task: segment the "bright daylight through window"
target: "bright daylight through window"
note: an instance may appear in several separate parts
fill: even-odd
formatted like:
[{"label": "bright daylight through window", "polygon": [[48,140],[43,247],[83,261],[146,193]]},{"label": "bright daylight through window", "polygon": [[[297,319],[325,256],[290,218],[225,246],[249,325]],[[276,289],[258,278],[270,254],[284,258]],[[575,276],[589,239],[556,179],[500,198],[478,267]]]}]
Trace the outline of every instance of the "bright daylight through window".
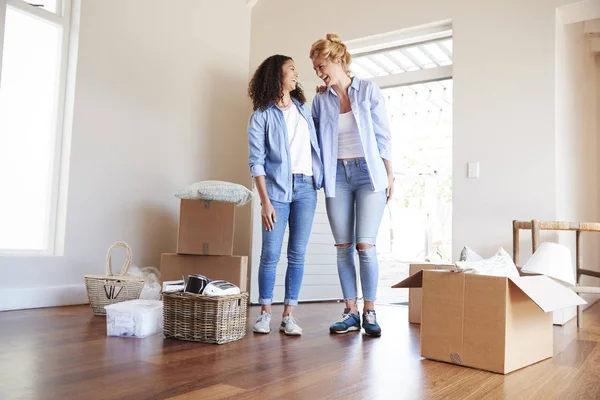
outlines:
[{"label": "bright daylight through window", "polygon": [[408,274],[408,263],[420,261],[447,262],[451,261],[452,233],[452,122],[453,82],[452,78],[453,48],[452,31],[447,29],[425,38],[410,38],[404,42],[387,45],[380,44],[374,49],[365,49],[354,53],[351,68],[354,74],[360,78],[372,80],[381,87],[386,99],[393,141],[393,164],[395,179],[395,189],[393,199],[389,203],[377,239],[377,244],[380,260],[379,300],[383,303],[398,301],[398,292],[389,288]]},{"label": "bright daylight through window", "polygon": [[18,0],[8,0],[6,14],[0,82],[0,182],[2,189],[0,200],[0,254],[53,254],[54,246],[58,197],[60,164],[69,40],[70,0],[52,0],[29,2]]}]

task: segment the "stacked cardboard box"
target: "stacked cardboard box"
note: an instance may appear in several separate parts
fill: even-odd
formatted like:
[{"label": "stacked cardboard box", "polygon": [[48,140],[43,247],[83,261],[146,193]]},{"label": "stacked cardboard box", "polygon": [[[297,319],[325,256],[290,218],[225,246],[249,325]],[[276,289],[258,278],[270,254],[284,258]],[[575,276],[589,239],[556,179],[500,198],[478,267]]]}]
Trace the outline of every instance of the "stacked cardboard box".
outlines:
[{"label": "stacked cardboard box", "polygon": [[240,287],[242,292],[247,291],[247,256],[233,256],[233,246],[235,211],[235,203],[198,200],[181,200],[176,253],[164,253],[161,257],[161,277],[163,281],[178,280],[190,274],[201,274],[213,280],[226,280]]}]

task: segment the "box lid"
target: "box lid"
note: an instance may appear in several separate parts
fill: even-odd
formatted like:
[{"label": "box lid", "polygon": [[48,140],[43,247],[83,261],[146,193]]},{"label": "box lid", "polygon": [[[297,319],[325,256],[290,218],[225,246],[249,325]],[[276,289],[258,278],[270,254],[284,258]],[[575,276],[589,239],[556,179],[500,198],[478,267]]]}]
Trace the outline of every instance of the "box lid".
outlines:
[{"label": "box lid", "polygon": [[139,299],[133,299],[135,300],[130,300],[111,304],[104,307],[107,310],[126,313],[127,312],[142,312],[158,310],[162,310],[163,306],[163,301],[159,300]]},{"label": "box lid", "polygon": [[[422,270],[412,275],[400,282],[392,286],[392,288],[421,288],[423,280],[423,270]],[[434,270],[430,272],[442,272],[439,270]],[[443,271],[446,272],[448,271]]]},{"label": "box lid", "polygon": [[[543,275],[536,275],[532,276],[524,276],[507,278],[529,297],[543,312],[550,312],[572,306],[587,304],[587,302],[579,296],[572,290]],[[423,286],[423,273],[453,273],[455,272],[440,270],[426,270],[420,271],[400,282],[392,286],[392,288],[419,288]],[[499,278],[494,275],[489,278]]]},{"label": "box lid", "polygon": [[507,278],[512,282],[537,304],[539,308],[546,312],[550,312],[572,306],[587,304],[587,302],[577,295],[573,290],[562,285],[544,275],[539,275],[535,276],[523,276],[516,278]]}]

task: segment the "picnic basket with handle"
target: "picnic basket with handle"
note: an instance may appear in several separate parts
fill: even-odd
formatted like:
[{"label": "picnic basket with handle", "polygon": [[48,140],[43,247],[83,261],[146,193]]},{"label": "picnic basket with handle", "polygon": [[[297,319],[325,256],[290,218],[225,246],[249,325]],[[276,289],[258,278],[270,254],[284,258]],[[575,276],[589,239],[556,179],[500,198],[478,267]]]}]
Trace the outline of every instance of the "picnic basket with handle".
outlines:
[{"label": "picnic basket with handle", "polygon": [[[128,270],[131,265],[132,257],[131,249],[127,243],[123,242],[115,242],[110,247],[106,256],[106,275],[85,275],[85,284],[90,305],[95,315],[106,316],[105,306],[116,303],[129,300],[138,299],[145,282],[145,278],[137,276],[133,276],[127,275]],[[125,262],[119,274],[113,274],[112,265],[112,251],[117,247],[124,247],[126,251],[126,257]]]}]

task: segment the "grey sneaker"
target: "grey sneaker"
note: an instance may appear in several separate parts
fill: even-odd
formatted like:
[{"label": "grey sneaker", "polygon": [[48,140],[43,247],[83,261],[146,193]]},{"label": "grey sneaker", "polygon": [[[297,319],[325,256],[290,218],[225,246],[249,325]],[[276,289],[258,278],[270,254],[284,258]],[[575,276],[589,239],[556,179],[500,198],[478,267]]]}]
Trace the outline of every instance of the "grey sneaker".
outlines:
[{"label": "grey sneaker", "polygon": [[265,311],[262,311],[261,315],[258,316],[253,328],[254,332],[259,333],[269,333],[271,329],[270,327],[271,315]]},{"label": "grey sneaker", "polygon": [[280,327],[280,331],[284,332],[286,335],[299,336],[302,334],[302,329],[299,327],[298,322],[292,315],[287,315],[282,321]]}]

